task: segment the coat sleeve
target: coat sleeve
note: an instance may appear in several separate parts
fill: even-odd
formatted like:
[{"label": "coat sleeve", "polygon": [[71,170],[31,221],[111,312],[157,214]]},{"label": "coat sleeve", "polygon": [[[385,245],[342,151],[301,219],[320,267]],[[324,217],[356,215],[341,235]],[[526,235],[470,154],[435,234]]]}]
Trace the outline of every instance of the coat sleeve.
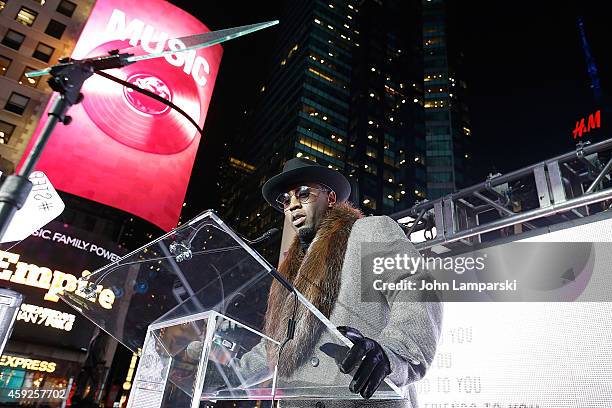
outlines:
[{"label": "coat sleeve", "polygon": [[[423,377],[433,361],[441,331],[442,317],[442,304],[422,290],[387,290],[375,292],[375,301],[385,302],[389,311],[387,324],[375,339],[384,349],[390,361],[392,371],[388,378],[399,387],[415,382]],[[400,226],[389,217],[382,216],[363,218],[365,231],[361,236],[362,263],[370,245],[376,257],[394,257],[405,254],[409,257],[420,257],[419,253],[411,242],[406,237]],[[415,281],[420,288],[420,280],[431,280],[431,276],[424,271],[420,270],[412,274],[408,271],[388,270],[374,277],[385,282]],[[368,273],[368,269],[362,264],[362,273]],[[362,284],[369,281],[365,279]]]}]

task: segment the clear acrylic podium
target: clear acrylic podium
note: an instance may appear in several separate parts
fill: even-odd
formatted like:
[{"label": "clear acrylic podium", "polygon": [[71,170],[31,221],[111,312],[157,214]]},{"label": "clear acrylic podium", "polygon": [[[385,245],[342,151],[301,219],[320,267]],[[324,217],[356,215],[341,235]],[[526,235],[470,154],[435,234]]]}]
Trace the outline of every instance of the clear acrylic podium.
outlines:
[{"label": "clear acrylic podium", "polygon": [[[199,407],[202,400],[359,399],[360,395],[351,393],[348,387],[353,375],[339,372],[337,361],[344,356],[352,343],[336,330],[335,326],[298,292],[280,285],[273,268],[240,238],[213,211],[206,211],[186,224],[80,280],[77,291],[64,293],[62,299],[134,352],[139,351],[141,356],[133,382],[128,407]],[[268,297],[272,283],[278,286],[282,296],[296,298],[297,326],[306,315],[315,316],[318,325],[317,340],[314,349],[292,347],[293,354],[289,357],[283,344],[298,341],[272,335],[267,332],[286,333],[285,330],[266,330],[273,326],[288,327],[289,321],[279,316],[266,317]],[[374,395],[373,399],[403,399],[402,391],[387,380]],[[298,359],[293,369],[287,370],[288,358]],[[105,296],[105,302],[98,302],[100,296]]]}]

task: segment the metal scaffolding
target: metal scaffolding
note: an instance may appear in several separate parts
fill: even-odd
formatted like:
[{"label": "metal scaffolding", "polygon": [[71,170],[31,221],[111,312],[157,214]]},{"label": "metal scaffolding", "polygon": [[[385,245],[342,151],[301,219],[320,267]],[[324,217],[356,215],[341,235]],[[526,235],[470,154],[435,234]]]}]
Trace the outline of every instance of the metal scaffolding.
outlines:
[{"label": "metal scaffolding", "polygon": [[390,215],[404,227],[409,237],[417,231],[429,232],[425,241],[416,243],[417,249],[430,249],[441,244],[445,247],[469,247],[504,237],[521,235],[530,230],[541,228],[564,222],[586,218],[600,212],[610,210],[612,206],[612,183],[610,173],[612,166],[612,138],[595,144],[578,143],[576,150],[503,175],[491,175],[483,182],[435,200],[418,202],[412,208]]}]

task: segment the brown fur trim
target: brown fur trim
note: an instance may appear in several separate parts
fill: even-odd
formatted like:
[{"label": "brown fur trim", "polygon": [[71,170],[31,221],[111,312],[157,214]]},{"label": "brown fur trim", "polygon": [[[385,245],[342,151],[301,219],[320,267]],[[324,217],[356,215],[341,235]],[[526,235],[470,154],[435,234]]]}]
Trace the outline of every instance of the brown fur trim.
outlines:
[{"label": "brown fur trim", "polygon": [[[328,318],[332,313],[340,287],[340,276],[349,236],[354,222],[364,215],[349,203],[340,203],[330,208],[324,217],[306,254],[304,254],[297,235],[292,243],[283,262],[277,270],[303,295]],[[285,345],[282,354],[283,364],[279,365],[279,374],[284,377],[288,376],[309,357],[321,333],[323,326],[317,318],[300,305],[297,312],[295,337]],[[277,281],[273,281],[270,291],[264,331],[271,337],[278,340],[286,339],[287,322],[292,316],[294,305],[294,298]],[[278,352],[274,346],[267,349],[269,363],[273,365],[276,361]]]}]

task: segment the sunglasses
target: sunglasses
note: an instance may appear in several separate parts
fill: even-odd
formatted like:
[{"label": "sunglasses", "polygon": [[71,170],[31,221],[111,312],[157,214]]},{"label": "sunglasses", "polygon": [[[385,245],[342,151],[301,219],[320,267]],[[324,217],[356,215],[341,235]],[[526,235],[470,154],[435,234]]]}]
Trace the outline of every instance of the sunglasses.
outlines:
[{"label": "sunglasses", "polygon": [[292,197],[294,197],[302,204],[306,204],[311,202],[318,197],[319,193],[324,192],[330,192],[333,190],[326,186],[319,188],[307,186],[301,186],[291,191],[281,194],[276,198],[277,207],[284,211],[288,209],[291,205]]}]

